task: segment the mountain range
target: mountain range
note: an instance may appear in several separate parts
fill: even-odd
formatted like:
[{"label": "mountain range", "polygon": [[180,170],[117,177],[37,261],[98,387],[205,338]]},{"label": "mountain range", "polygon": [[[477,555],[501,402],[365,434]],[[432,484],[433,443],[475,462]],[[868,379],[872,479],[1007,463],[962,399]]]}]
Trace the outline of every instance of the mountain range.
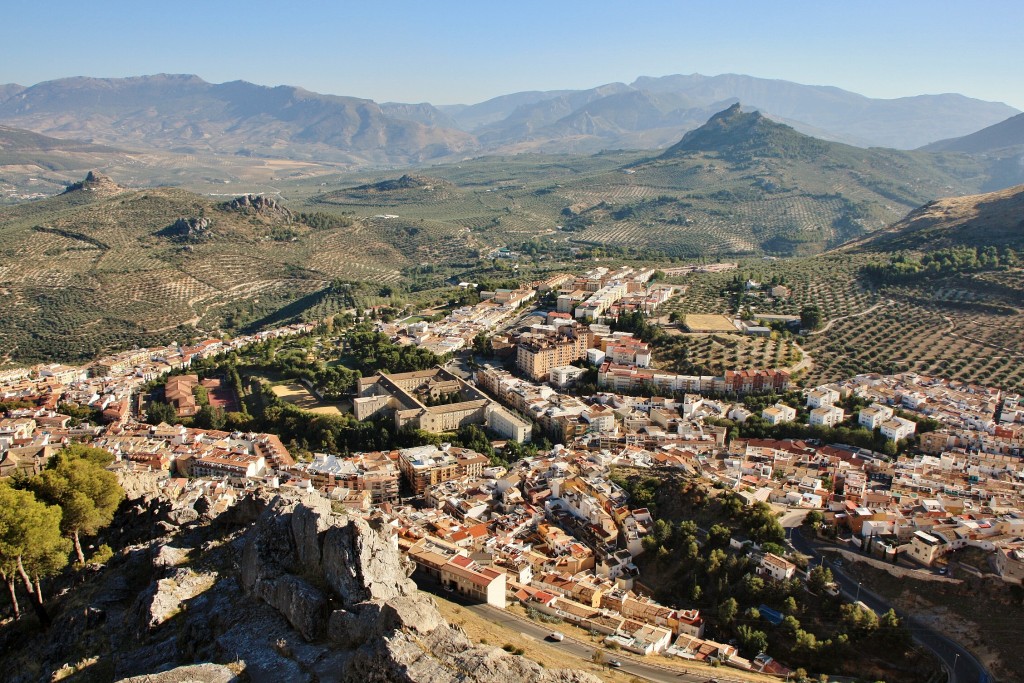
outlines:
[{"label": "mountain range", "polygon": [[738,75],[641,77],[630,84],[612,83],[589,89],[513,93],[472,105],[378,103],[362,98],[319,94],[294,86],[267,87],[239,81],[212,85],[195,75],[157,75],[118,79],[66,78],[30,86],[0,85],[0,123],[60,138],[70,138],[137,151],[161,150],[185,154],[254,155],[300,160],[316,160],[354,166],[411,164],[485,154],[533,151],[552,153],[590,153],[606,149],[651,149],[668,146],[736,100],[808,135],[864,147],[879,146],[908,149],[978,131],[1020,113],[1012,107],[953,94],[917,96],[887,100],[874,99],[832,87],[807,85]]}]

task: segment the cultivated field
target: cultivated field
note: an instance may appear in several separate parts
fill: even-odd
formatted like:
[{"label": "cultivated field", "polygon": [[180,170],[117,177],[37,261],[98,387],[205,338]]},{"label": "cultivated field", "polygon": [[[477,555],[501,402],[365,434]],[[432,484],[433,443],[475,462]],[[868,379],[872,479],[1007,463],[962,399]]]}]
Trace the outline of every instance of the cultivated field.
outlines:
[{"label": "cultivated field", "polygon": [[[688,289],[661,309],[661,315],[734,314],[740,305],[756,313],[798,315],[803,305],[816,304],[825,316],[824,328],[797,340],[815,363],[803,381],[810,386],[866,372],[890,373],[908,370],[1019,391],[1024,390],[1024,301],[1021,270],[963,275],[918,285],[876,289],[860,275],[860,268],[871,260],[869,256],[844,254],[802,259],[740,261],[737,271],[718,273],[698,273],[671,280],[688,284]],[[790,297],[778,300],[759,293],[738,295],[728,289],[735,278],[765,282],[777,277],[793,291]],[[714,364],[719,358],[717,354],[696,354],[693,359]]]}]

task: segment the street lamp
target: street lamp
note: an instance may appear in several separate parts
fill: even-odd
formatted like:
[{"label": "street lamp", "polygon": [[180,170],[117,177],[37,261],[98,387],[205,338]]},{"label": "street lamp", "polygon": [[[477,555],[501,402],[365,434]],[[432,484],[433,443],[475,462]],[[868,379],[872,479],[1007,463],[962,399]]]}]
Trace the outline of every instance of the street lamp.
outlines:
[{"label": "street lamp", "polygon": [[953,664],[952,674],[955,681],[955,676],[957,664],[958,663],[959,653],[955,653],[954,666]]},{"label": "street lamp", "polygon": [[859,595],[861,586],[861,582],[858,582],[857,587],[857,589],[855,601],[859,601]]}]

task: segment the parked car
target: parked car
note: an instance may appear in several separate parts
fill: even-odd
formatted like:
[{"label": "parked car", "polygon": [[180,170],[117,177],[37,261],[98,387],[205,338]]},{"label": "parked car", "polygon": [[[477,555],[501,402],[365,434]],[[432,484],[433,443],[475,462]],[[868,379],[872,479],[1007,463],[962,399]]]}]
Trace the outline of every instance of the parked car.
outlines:
[{"label": "parked car", "polygon": [[556,631],[549,634],[547,638],[548,640],[556,642],[562,642],[564,639],[564,634]]}]

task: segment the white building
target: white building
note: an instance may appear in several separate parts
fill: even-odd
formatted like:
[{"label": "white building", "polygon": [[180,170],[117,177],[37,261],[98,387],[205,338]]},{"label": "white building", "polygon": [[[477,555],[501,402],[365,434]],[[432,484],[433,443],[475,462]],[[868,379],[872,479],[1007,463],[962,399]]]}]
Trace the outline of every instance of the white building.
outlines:
[{"label": "white building", "polygon": [[787,560],[772,553],[765,554],[760,563],[759,572],[765,574],[771,578],[778,581],[784,581],[792,578],[796,570],[796,566]]},{"label": "white building", "polygon": [[894,414],[893,409],[887,406],[875,403],[860,410],[858,421],[860,425],[872,430],[880,428],[883,423],[893,418]]},{"label": "white building", "polygon": [[571,365],[554,367],[549,370],[549,382],[551,385],[561,389],[568,387],[577,381],[586,371],[586,369]]},{"label": "white building", "polygon": [[810,424],[832,427],[842,422],[845,418],[845,414],[844,409],[831,405],[814,408],[810,413]]},{"label": "white building", "polygon": [[888,439],[895,441],[907,438],[914,434],[916,430],[916,423],[910,420],[898,417],[894,417],[880,424],[881,433]]},{"label": "white building", "polygon": [[832,389],[822,387],[810,391],[807,395],[807,399],[806,406],[812,408],[817,408],[834,405],[840,398],[839,393]]},{"label": "white building", "polygon": [[780,424],[786,422],[793,422],[796,418],[796,410],[793,408],[782,403],[776,403],[775,405],[765,408],[762,412],[762,418],[766,420],[769,424],[774,425]]}]

